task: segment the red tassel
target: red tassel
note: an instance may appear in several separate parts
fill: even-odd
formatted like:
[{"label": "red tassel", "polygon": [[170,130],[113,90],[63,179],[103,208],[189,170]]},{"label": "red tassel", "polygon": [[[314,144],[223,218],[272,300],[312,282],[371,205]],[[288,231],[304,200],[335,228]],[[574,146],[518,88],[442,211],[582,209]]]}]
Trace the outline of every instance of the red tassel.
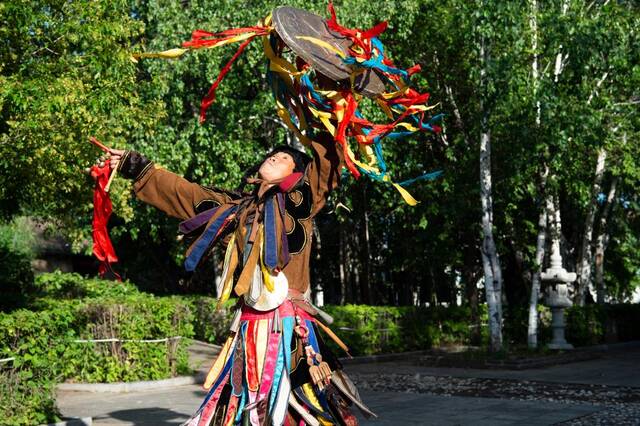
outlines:
[{"label": "red tassel", "polygon": [[[112,211],[112,204],[108,194],[105,190],[110,174],[110,169],[109,164],[105,164],[105,166],[101,168],[95,165],[91,167],[91,175],[96,181],[93,198],[94,210],[92,226],[93,228],[93,253],[101,263],[99,267],[99,273],[101,277],[105,278],[113,275],[118,281],[122,281],[121,277],[112,269],[111,264],[118,261],[107,230],[107,224]],[[114,169],[113,173],[117,172]]]},{"label": "red tassel", "polygon": [[347,101],[347,106],[343,114],[343,118],[340,122],[337,129],[335,139],[343,148],[345,165],[355,178],[360,178],[360,173],[347,154],[348,143],[346,139],[346,130],[351,123],[354,116],[354,113],[357,108],[357,103],[349,91],[342,94]]},{"label": "red tassel", "polygon": [[420,64],[417,64],[407,69],[406,71],[408,74],[410,76],[422,70]]},{"label": "red tassel", "polygon": [[388,26],[388,21],[384,21],[379,23],[370,29],[365,31],[361,33],[361,37],[364,39],[370,39],[374,37],[376,37],[382,33],[386,30]]}]

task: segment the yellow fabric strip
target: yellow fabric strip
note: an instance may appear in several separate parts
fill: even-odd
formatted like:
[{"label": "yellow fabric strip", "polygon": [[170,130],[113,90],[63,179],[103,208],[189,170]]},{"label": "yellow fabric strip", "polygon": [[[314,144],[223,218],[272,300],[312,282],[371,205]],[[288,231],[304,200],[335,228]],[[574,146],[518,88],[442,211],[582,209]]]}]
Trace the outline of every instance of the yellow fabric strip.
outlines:
[{"label": "yellow fabric strip", "polygon": [[275,287],[272,276],[269,271],[266,267],[264,263],[264,243],[265,237],[264,235],[265,229],[264,225],[260,231],[262,233],[262,237],[260,241],[260,266],[263,278],[263,282],[267,291],[273,292]]},{"label": "yellow fabric strip", "polygon": [[217,379],[219,375],[227,361],[231,351],[230,351],[232,344],[234,341],[234,336],[229,336],[226,341],[221,350],[219,354],[207,375],[204,385],[203,385],[205,389],[210,389],[213,384]]},{"label": "yellow fabric strip", "polygon": [[303,40],[308,41],[321,47],[333,52],[337,55],[344,59],[346,57],[345,53],[333,45],[323,40],[314,37],[308,36],[298,36],[295,38]]},{"label": "yellow fabric strip", "polygon": [[324,411],[321,406],[319,401],[316,396],[311,384],[309,383],[304,383],[302,386],[303,392],[311,404],[317,409],[321,411]]},{"label": "yellow fabric strip", "polygon": [[258,321],[255,341],[256,345],[257,366],[257,370],[258,380],[261,381],[266,357],[266,352],[268,347],[269,331],[270,333],[269,320],[267,319],[263,319]]},{"label": "yellow fabric strip", "polygon": [[400,193],[406,203],[412,206],[418,205],[418,201],[407,191],[401,186],[400,185],[396,183],[392,183],[392,184]]},{"label": "yellow fabric strip", "polygon": [[221,279],[223,280],[222,290],[218,300],[217,307],[218,311],[229,298],[232,290],[234,273],[238,263],[238,256],[237,249],[235,245],[235,232],[231,237],[226,250],[223,269],[223,275]]},{"label": "yellow fabric strip", "polygon": [[172,59],[176,59],[183,55],[188,49],[180,48],[170,49],[165,51],[159,52],[138,53],[131,55],[131,60],[134,62],[138,62],[138,59],[143,58],[153,58]]}]

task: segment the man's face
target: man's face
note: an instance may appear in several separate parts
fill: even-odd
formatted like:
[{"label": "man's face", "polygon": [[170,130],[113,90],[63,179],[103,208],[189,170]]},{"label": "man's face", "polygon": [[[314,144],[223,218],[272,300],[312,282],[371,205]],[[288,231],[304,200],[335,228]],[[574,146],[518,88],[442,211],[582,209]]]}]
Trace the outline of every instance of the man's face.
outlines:
[{"label": "man's face", "polygon": [[295,168],[295,163],[292,156],[285,152],[277,152],[266,159],[259,168],[259,176],[266,181],[275,181],[280,180],[292,174]]}]

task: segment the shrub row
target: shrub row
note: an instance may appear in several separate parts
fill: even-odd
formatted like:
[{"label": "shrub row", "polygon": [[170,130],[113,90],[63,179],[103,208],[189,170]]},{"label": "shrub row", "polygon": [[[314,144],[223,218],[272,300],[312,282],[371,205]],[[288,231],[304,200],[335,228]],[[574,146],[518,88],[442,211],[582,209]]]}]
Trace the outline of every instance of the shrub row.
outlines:
[{"label": "shrub row", "polygon": [[456,344],[470,344],[473,333],[478,331],[476,325],[472,323],[470,309],[466,307],[396,307],[353,305],[344,306],[327,306],[322,309],[334,317],[334,322],[331,327],[350,349],[351,355],[364,355],[394,352],[402,352]]},{"label": "shrub row", "polygon": [[[160,379],[188,372],[187,339],[177,340],[177,344],[128,342],[80,343],[75,340],[116,338],[128,340],[155,339],[179,336],[220,344],[226,339],[233,312],[233,301],[217,312],[215,299],[201,296],[157,297],[138,291],[133,284],[81,278],[78,274],[52,273],[37,277],[27,298],[29,308],[0,313],[0,358],[15,357],[14,363],[0,365],[0,395],[10,396],[0,408],[0,416],[14,424],[34,424],[54,421],[56,417],[52,389],[58,381],[106,382]],[[472,323],[470,309],[466,307],[392,307],[348,305],[323,307],[335,320],[331,327],[350,348],[353,355],[360,355],[417,350],[454,344],[487,343],[486,310],[480,309],[480,325]],[[640,329],[633,326],[640,321],[640,305],[606,305],[600,306],[573,307],[567,310],[567,340],[577,346],[640,339]],[[504,336],[507,344],[515,346],[526,343],[527,309],[511,307],[505,310]],[[544,344],[551,338],[550,310],[540,305],[539,341]],[[330,339],[326,339],[336,352],[341,353]]]},{"label": "shrub row", "polygon": [[[471,311],[465,307],[438,307],[434,308],[394,307],[356,305],[326,306],[322,309],[334,317],[334,323],[329,327],[349,346],[351,355],[364,355],[415,350],[453,344],[468,344],[478,327],[470,322]],[[190,301],[194,307],[195,315],[195,338],[216,344],[222,344],[228,336],[230,323],[233,317],[232,303],[217,312],[215,298],[191,297]],[[327,343],[336,351],[342,351],[327,337]],[[487,331],[480,329],[480,336]]]},{"label": "shrub row", "polygon": [[[109,382],[162,379],[189,372],[187,347],[189,338],[193,337],[193,313],[189,303],[177,297],[157,297],[139,292],[131,283],[118,283],[93,279],[85,279],[75,274],[53,273],[37,277],[35,294],[30,297],[30,309],[18,309],[8,313],[0,312],[0,358],[16,358],[12,363],[5,363],[0,373],[0,394],[9,398],[0,408],[0,416],[11,424],[37,424],[54,421],[57,415],[53,401],[52,388],[60,381]],[[137,340],[160,339],[175,336],[184,337],[166,342],[137,342]],[[134,341],[114,342],[82,342],[77,340],[111,339],[112,338]]]},{"label": "shrub row", "polygon": [[[634,326],[640,322],[640,304],[618,304],[616,305],[600,305],[572,306],[565,311],[565,317],[566,327],[565,334],[567,341],[577,347],[582,346],[640,340],[640,328]],[[527,331],[528,309],[518,307],[511,307],[505,311],[504,332],[507,343],[513,345],[524,345],[527,341]],[[539,323],[538,341],[543,345],[549,342],[552,336],[551,321],[551,311],[547,306],[538,305]]]},{"label": "shrub row", "polygon": [[[480,311],[480,324],[473,324],[469,307],[398,307],[355,305],[340,306],[326,306],[322,308],[335,318],[331,328],[349,347],[352,355],[363,355],[420,350],[450,345],[486,344],[488,340],[487,315],[484,305]],[[568,341],[576,346],[640,340],[640,328],[633,325],[640,323],[640,305],[636,304],[621,305],[591,305],[583,307],[573,306],[566,311],[566,336]],[[228,334],[228,327],[233,315],[229,307],[218,312],[215,311],[215,300],[211,298],[193,297],[189,299],[195,310],[195,335],[197,339],[217,344],[223,343]],[[507,347],[526,346],[528,312],[526,308],[511,307],[504,312],[504,339]],[[549,307],[538,305],[539,321],[538,341],[542,347],[551,340],[551,313]],[[334,351],[339,349],[329,341]]]}]

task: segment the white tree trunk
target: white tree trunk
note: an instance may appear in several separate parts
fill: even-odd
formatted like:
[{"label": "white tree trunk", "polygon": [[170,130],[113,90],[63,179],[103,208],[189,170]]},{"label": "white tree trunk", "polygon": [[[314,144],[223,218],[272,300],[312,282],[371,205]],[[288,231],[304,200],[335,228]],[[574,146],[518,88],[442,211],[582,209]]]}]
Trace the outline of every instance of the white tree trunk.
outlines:
[{"label": "white tree trunk", "polygon": [[490,346],[492,351],[501,350],[502,346],[502,278],[500,265],[493,234],[492,189],[490,132],[487,130],[482,132],[480,140],[480,166],[482,221],[483,242],[481,250],[485,282],[485,291],[489,314]]},{"label": "white tree trunk", "polygon": [[[481,133],[480,138],[480,185],[482,216],[481,222],[482,226],[483,240],[481,250],[484,275],[485,292],[489,315],[490,351],[498,351],[502,349],[502,278],[501,269],[493,234],[492,180],[491,167],[491,137],[489,127],[489,113],[484,99],[482,105]],[[488,60],[488,54],[485,47],[483,38],[480,45],[480,56],[483,63],[481,74],[482,85],[486,85],[486,67]]]},{"label": "white tree trunk", "polygon": [[[532,349],[537,348],[538,317],[537,308],[540,292],[540,276],[544,257],[547,223],[547,209],[543,204],[540,208],[538,223],[538,233],[536,242],[535,263],[534,270],[532,276],[529,308],[527,337],[528,347]],[[532,69],[533,90],[536,101],[536,119],[535,117],[536,128],[539,128],[541,121],[541,103],[538,96],[539,80],[539,73],[538,36],[537,16],[538,10],[538,4],[537,0],[531,0],[531,6],[530,25],[532,33],[532,50],[533,54]],[[549,171],[547,165],[543,163],[540,175],[540,194],[544,196],[547,178]]]},{"label": "white tree trunk", "polygon": [[537,305],[540,297],[541,279],[540,280],[544,257],[544,250],[546,242],[547,212],[543,206],[540,211],[538,222],[538,232],[536,244],[535,263],[535,269],[532,275],[528,322],[528,336],[527,340],[529,349],[535,349],[538,345],[537,339],[538,325],[538,320]]},{"label": "white tree trunk", "polygon": [[591,197],[588,204],[584,227],[581,249],[577,264],[578,275],[577,280],[577,286],[576,303],[581,306],[585,304],[586,293],[591,283],[591,277],[592,255],[591,246],[595,216],[597,209],[597,197],[599,193],[605,169],[605,164],[607,153],[605,149],[601,148],[598,153],[594,180],[591,192]]},{"label": "white tree trunk", "polygon": [[608,242],[609,235],[607,231],[607,225],[608,217],[612,207],[615,198],[617,187],[617,177],[612,180],[603,211],[600,219],[598,236],[596,241],[595,254],[595,278],[597,297],[597,304],[605,304],[604,271],[604,258],[605,252]]}]

